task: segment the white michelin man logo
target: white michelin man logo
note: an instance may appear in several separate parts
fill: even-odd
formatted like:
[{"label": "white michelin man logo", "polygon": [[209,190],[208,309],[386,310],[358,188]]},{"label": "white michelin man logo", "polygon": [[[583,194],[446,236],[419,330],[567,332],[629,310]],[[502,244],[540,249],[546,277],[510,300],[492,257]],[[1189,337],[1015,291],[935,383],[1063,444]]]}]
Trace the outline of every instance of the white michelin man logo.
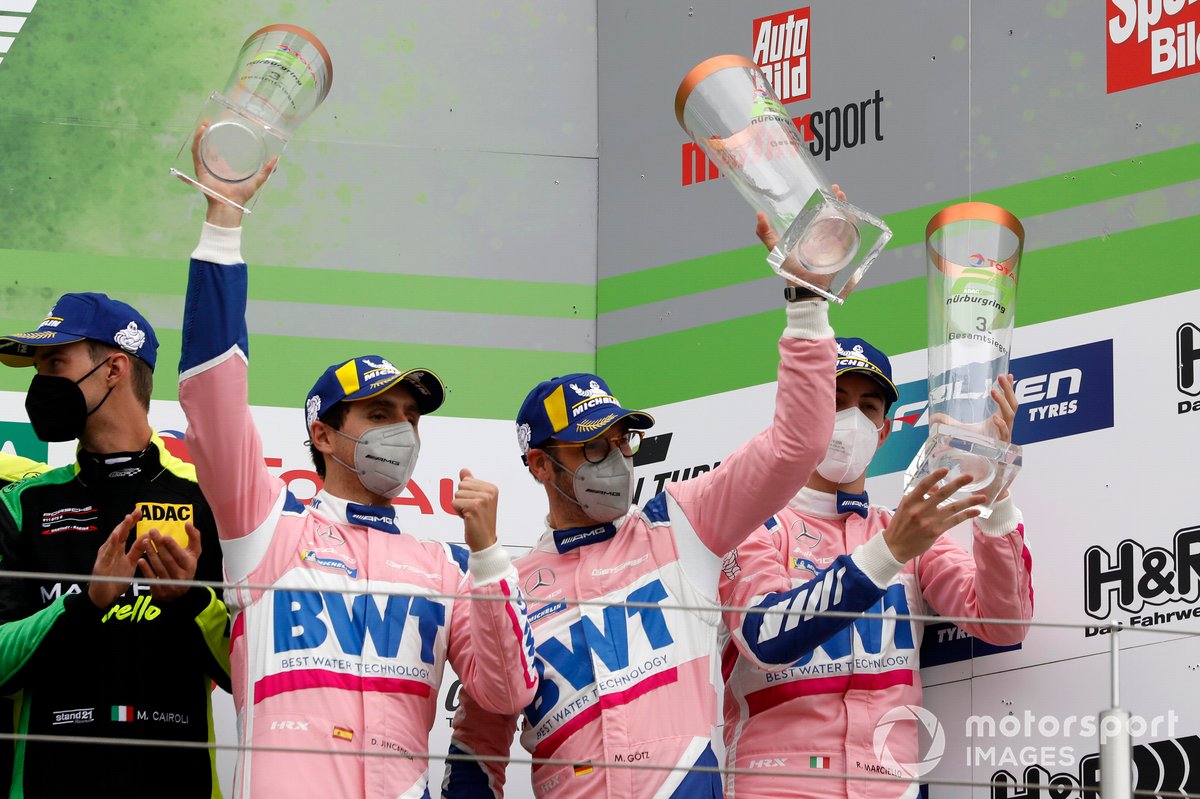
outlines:
[{"label": "white michelin man logo", "polygon": [[114,340],[118,346],[127,351],[135,354],[143,346],[146,337],[144,332],[139,329],[134,321],[130,321],[126,328],[118,331],[114,336]]},{"label": "white michelin man logo", "polygon": [[570,384],[571,389],[581,396],[588,398],[607,396],[605,390],[600,386],[596,380],[591,380],[588,388],[581,388],[574,383]]},{"label": "white michelin man logo", "polygon": [[321,407],[321,399],[319,395],[314,395],[307,400],[306,407],[306,415],[307,423],[310,427],[318,418]]},{"label": "white michelin man logo", "polygon": [[530,448],[531,438],[531,426],[527,423],[523,423],[517,426],[517,438],[519,447],[522,454],[527,454]]}]

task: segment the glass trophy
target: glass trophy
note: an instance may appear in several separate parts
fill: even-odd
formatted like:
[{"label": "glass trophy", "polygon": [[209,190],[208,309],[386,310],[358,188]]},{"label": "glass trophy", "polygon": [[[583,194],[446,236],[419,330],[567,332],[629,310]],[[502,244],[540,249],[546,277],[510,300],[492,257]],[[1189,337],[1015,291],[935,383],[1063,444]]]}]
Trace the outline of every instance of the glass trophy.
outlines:
[{"label": "glass trophy", "polygon": [[853,289],[892,235],[885,222],[835,196],[796,128],[756,63],[738,55],[722,55],[706,60],[690,71],[680,84],[675,101],[676,116],[683,129],[722,171],[752,208],[765,214],[780,241],[766,260],[782,277],[840,304]]},{"label": "glass trophy", "polygon": [[1022,463],[1021,447],[999,439],[992,417],[999,409],[990,394],[999,376],[1008,372],[1024,232],[1021,222],[1005,209],[987,203],[969,202],[947,207],[932,218],[926,228],[927,249],[929,436],[905,473],[906,491],[922,478],[939,468],[949,468],[948,480],[967,473],[973,480],[947,502],[981,492],[988,497],[980,516],[989,517],[992,504],[1017,475]]},{"label": "glass trophy", "polygon": [[[297,129],[327,97],[332,81],[332,62],[324,45],[309,31],[293,25],[273,24],[256,31],[245,42],[224,90],[211,95],[195,127],[181,148],[170,172],[205,193],[250,213],[250,209],[232,200],[222,192],[223,184],[232,186],[255,176],[271,159],[280,155]],[[214,185],[202,185],[194,174],[193,146],[202,165],[216,180]],[[195,138],[203,126],[198,143]]]}]

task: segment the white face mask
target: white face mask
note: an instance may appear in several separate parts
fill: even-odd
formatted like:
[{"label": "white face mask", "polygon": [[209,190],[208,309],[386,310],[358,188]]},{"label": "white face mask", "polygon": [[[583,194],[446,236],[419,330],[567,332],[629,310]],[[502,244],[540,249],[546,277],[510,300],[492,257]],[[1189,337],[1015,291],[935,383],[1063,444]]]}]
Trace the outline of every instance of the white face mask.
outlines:
[{"label": "white face mask", "polygon": [[855,480],[864,473],[877,449],[879,433],[883,426],[876,427],[858,407],[851,407],[836,413],[833,433],[825,457],[816,468],[818,474],[830,481],[840,485]]},{"label": "white face mask", "polygon": [[598,522],[608,522],[616,520],[629,511],[635,486],[635,477],[631,459],[623,455],[618,447],[613,447],[605,458],[599,463],[584,462],[573,472],[553,458],[554,462],[573,476],[574,497],[567,496],[556,484],[550,484],[561,494],[578,505],[588,517]]},{"label": "white face mask", "polygon": [[419,453],[420,443],[411,424],[406,422],[367,429],[358,439],[334,429],[335,433],[356,442],[353,467],[331,454],[334,460],[357,474],[364,488],[377,495],[394,498],[403,492],[413,473]]}]

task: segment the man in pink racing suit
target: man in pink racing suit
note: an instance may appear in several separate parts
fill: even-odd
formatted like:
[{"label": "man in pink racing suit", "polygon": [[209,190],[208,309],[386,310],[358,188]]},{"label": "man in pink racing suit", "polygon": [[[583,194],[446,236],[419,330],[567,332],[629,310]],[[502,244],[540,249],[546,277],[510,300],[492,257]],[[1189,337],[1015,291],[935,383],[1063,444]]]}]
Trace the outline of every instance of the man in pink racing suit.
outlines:
[{"label": "man in pink racing suit", "polygon": [[[725,778],[728,799],[917,797],[918,734],[912,714],[895,712],[882,763],[874,746],[875,730],[888,711],[922,703],[918,656],[923,624],[892,618],[844,618],[810,615],[815,610],[989,618],[1028,621],[1033,615],[1031,565],[1020,514],[1006,490],[987,519],[976,518],[982,494],[937,507],[971,479],[967,475],[937,486],[946,470],[935,471],[903,498],[895,513],[870,503],[864,491],[868,463],[888,435],[887,410],[898,399],[887,357],[862,339],[838,339],[835,430],[827,454],[806,485],[790,502],[730,555],[720,581],[721,599],[728,607],[772,608],[786,613],[724,613],[731,640],[724,649],[726,766],[738,770]],[[1000,410],[992,417],[1001,438],[1010,441],[1017,405],[1011,377],[1005,374],[991,393]],[[1008,645],[1022,641],[1028,625],[965,624],[963,630],[991,644]],[[974,517],[974,538],[970,555],[943,531]],[[900,778],[890,781],[834,779],[839,774]],[[813,774],[811,778],[779,776],[779,772]]]},{"label": "man in pink racing suit", "polygon": [[[533,790],[537,796],[561,798],[720,797],[721,787],[711,740],[715,730],[719,615],[716,587],[723,556],[796,492],[825,451],[833,415],[832,335],[825,302],[811,297],[787,303],[787,325],[781,338],[775,416],[771,426],[733,453],[711,472],[670,486],[641,507],[630,506],[634,483],[632,457],[643,430],[654,423],[649,414],[623,409],[600,377],[580,373],[543,382],[528,395],[517,417],[519,445],[532,475],[546,488],[549,506],[545,532],[532,552],[516,561],[530,609],[540,681],[537,696],[524,712],[522,744],[536,758],[562,762],[533,767]],[[472,689],[466,690],[455,720],[451,754],[507,757],[518,717],[487,712]],[[500,797],[505,777],[503,765],[464,761],[448,763],[444,797]],[[583,606],[570,603],[573,598],[603,603]],[[635,770],[626,766],[658,766],[658,770]]]},{"label": "man in pink racing suit", "polygon": [[[210,198],[206,223],[191,263],[183,327],[180,398],[189,422],[187,437],[202,490],[212,506],[222,546],[227,580],[238,585],[225,593],[232,617],[232,678],[241,744],[247,747],[236,760],[235,796],[429,798],[425,756],[446,659],[466,685],[491,712],[513,712],[529,703],[536,687],[529,631],[514,566],[496,539],[496,488],[462,471],[453,506],[464,519],[467,548],[421,541],[398,529],[391,500],[405,488],[419,450],[418,422],[443,402],[443,383],[429,370],[400,370],[379,356],[356,357],[328,367],[306,401],[307,433],[324,487],[306,508],[265,467],[261,441],[248,407],[246,302],[247,269],[240,254],[240,211]],[[265,178],[266,170],[244,187],[226,184],[223,189],[243,192],[242,204]],[[504,599],[467,601],[455,596],[469,592]],[[197,158],[197,174],[208,179]]]}]

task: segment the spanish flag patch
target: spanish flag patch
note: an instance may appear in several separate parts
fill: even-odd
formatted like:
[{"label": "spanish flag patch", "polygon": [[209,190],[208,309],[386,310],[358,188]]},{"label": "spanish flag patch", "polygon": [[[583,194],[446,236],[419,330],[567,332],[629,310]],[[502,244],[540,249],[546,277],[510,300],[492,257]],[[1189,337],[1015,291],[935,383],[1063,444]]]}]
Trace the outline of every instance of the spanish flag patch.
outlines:
[{"label": "spanish flag patch", "polygon": [[334,726],[332,732],[332,737],[348,741],[353,741],[354,733],[352,730],[338,726]]}]

